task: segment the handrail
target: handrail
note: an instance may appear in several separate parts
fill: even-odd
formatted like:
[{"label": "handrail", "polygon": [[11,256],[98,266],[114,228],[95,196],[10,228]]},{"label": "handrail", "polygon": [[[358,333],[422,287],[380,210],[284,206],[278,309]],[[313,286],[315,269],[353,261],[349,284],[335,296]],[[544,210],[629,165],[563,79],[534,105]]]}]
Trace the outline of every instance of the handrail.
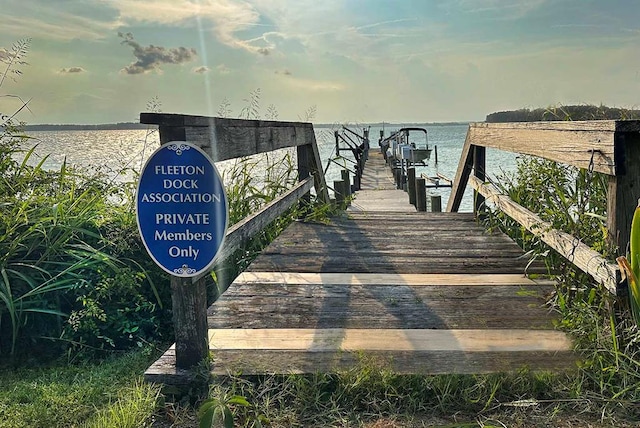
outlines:
[{"label": "handrail", "polygon": [[[226,234],[218,259],[218,263],[238,249],[242,242],[254,235],[298,201],[308,195],[313,184],[319,200],[329,204],[329,197],[312,123],[249,120],[162,113],[140,113],[140,123],[158,125],[161,145],[173,141],[185,141],[195,144],[207,153],[214,162],[262,153],[285,148],[297,148],[298,175],[299,183],[287,192],[257,212],[231,227]],[[198,364],[208,356],[206,274],[195,278],[184,278],[171,276],[172,305],[176,339],[176,368],[187,369]]]},{"label": "handrail", "polygon": [[[468,181],[475,190],[474,211],[479,212],[485,197],[489,198],[508,214],[538,236],[546,238],[545,242],[593,277],[613,293],[618,292],[620,279],[619,269],[596,253],[589,252],[572,236],[553,229],[539,218],[510,199],[485,182],[485,164],[486,148],[493,148],[523,154],[532,155],[608,175],[607,214],[608,235],[612,244],[617,246],[620,252],[625,252],[628,243],[631,220],[640,192],[640,121],[603,120],[598,121],[502,123],[474,123],[470,124],[455,177],[453,190],[446,209],[452,213],[458,210]],[[576,251],[585,255],[586,260],[576,260]]]},{"label": "handrail", "polygon": [[609,290],[612,294],[617,295],[619,292],[618,288],[623,278],[617,265],[609,262],[602,255],[571,235],[553,228],[552,224],[543,220],[536,214],[518,204],[506,195],[502,194],[495,186],[489,183],[485,183],[475,177],[470,177],[470,183],[472,187],[505,213],[525,227],[529,231],[543,240],[547,244],[584,272],[590,275],[599,283]]}]

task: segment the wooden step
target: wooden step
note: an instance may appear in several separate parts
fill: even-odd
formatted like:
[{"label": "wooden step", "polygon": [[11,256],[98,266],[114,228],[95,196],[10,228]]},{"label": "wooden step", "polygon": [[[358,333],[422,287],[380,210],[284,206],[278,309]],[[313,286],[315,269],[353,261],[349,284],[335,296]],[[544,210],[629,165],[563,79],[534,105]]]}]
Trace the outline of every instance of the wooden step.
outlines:
[{"label": "wooden step", "polygon": [[238,284],[298,284],[321,285],[396,285],[419,286],[504,286],[508,285],[517,286],[548,286],[556,284],[546,278],[534,279],[521,274],[413,274],[391,273],[323,273],[287,272],[242,272],[234,282]]},{"label": "wooden step", "polygon": [[576,367],[571,342],[564,333],[556,331],[522,330],[458,330],[354,329],[209,329],[210,347],[214,357],[213,374],[243,373],[243,375],[329,372],[335,372],[353,367],[359,360],[371,358],[377,363],[397,373],[437,374],[456,373],[484,373],[514,371],[527,367],[534,370],[562,370]]}]

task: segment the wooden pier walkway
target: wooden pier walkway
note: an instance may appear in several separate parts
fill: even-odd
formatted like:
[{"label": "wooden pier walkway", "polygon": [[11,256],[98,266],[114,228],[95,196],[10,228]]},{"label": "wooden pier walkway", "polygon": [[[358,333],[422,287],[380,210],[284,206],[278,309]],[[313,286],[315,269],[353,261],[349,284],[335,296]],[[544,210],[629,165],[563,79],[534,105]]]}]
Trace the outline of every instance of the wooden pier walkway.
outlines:
[{"label": "wooden pier walkway", "polygon": [[[372,357],[396,372],[425,374],[502,372],[529,368],[535,370],[560,370],[576,367],[572,344],[564,333],[554,330],[554,316],[544,304],[554,284],[536,275],[547,272],[541,264],[529,262],[519,247],[504,234],[487,231],[475,221],[473,214],[416,212],[403,191],[397,190],[381,156],[372,152],[362,182],[349,211],[326,224],[295,222],[271,244],[208,310],[209,344],[214,359],[212,371],[215,375],[331,372],[354,365],[364,355]],[[147,379],[164,381],[173,358],[171,350],[146,373]]]}]

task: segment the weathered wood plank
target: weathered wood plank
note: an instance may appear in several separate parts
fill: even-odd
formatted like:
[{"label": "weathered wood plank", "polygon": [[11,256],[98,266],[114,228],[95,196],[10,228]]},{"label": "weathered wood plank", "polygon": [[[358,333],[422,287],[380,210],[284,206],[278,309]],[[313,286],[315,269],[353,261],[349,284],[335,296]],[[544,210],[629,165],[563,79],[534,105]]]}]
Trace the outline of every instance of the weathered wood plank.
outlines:
[{"label": "weathered wood plank", "polygon": [[453,180],[452,189],[447,206],[447,211],[451,213],[458,211],[466,188],[473,164],[473,155],[474,151],[469,130],[466,136],[458,166]]},{"label": "weathered wood plank", "polygon": [[[297,203],[301,196],[308,192],[314,184],[313,178],[311,176],[305,180],[300,182],[283,194],[263,207],[262,209],[230,227],[227,232],[221,248],[216,258],[218,264],[223,261],[241,247],[243,243],[261,231],[270,223],[283,214],[295,204]],[[191,279],[193,283],[208,275],[208,273],[204,273]]]},{"label": "weathered wood plank", "polygon": [[547,269],[539,264],[529,264],[527,260],[498,258],[469,259],[461,258],[431,261],[418,257],[411,259],[374,261],[352,257],[346,262],[344,257],[335,257],[327,256],[320,259],[303,255],[268,259],[261,256],[251,264],[248,270],[265,271],[270,270],[274,271],[293,270],[303,272],[343,272],[418,273],[444,273],[448,272],[467,273],[513,273],[546,274]]},{"label": "weathered wood plank", "polygon": [[[417,374],[432,375],[456,373],[461,374],[477,374],[520,371],[524,366],[531,370],[558,371],[576,370],[576,356],[570,352],[543,351],[502,353],[498,352],[479,352],[463,354],[457,351],[415,352],[399,352],[369,351],[365,353],[344,352],[310,353],[302,351],[297,352],[289,351],[239,350],[241,351],[214,351],[214,363],[212,374],[219,376],[239,375],[282,374],[295,373],[299,374],[332,373],[350,369],[361,364],[375,364],[381,368],[387,369],[399,374]],[[175,355],[173,349],[169,349],[145,374],[145,379],[150,382],[161,383],[179,388],[188,389],[193,381],[193,375],[187,372],[175,370]]]},{"label": "weathered wood plank", "polygon": [[213,328],[391,328],[419,329],[476,328],[500,328],[506,326],[515,329],[552,329],[555,317],[551,316],[545,306],[545,295],[550,293],[553,288],[536,286],[495,286],[489,287],[467,286],[429,286],[411,287],[407,286],[343,285],[245,285],[233,285],[208,312],[208,324]]},{"label": "weathered wood plank", "polygon": [[166,133],[170,133],[170,128],[184,129],[184,137],[187,141],[195,143],[208,153],[215,162],[262,153],[284,148],[315,144],[315,136],[312,123],[303,122],[288,122],[252,120],[156,113],[140,113],[140,123],[160,125]]},{"label": "weathered wood plank", "polygon": [[631,224],[637,202],[640,197],[640,133],[616,135],[617,166],[626,173],[609,177],[607,196],[607,229],[609,233],[608,239],[613,245],[618,247],[618,255],[625,255],[628,248]]},{"label": "weathered wood plank", "polygon": [[233,282],[240,285],[257,284],[265,285],[274,284],[341,285],[396,285],[419,286],[441,286],[458,285],[495,286],[499,285],[528,286],[540,285],[548,286],[556,283],[545,279],[534,279],[518,274],[424,274],[408,274],[400,273],[394,274],[366,273],[312,273],[290,272],[242,272]]},{"label": "weathered wood plank", "polygon": [[611,175],[617,175],[614,134],[618,132],[627,132],[638,127],[636,123],[623,123],[619,121],[584,121],[582,122],[541,122],[519,123],[474,123],[470,125],[467,137],[472,145],[484,146],[517,153],[532,155],[575,166],[586,169],[592,164],[595,171]]},{"label": "weathered wood plank", "polygon": [[539,351],[558,352],[572,350],[572,343],[563,332],[554,331],[500,329],[492,329],[472,330],[468,329],[434,330],[412,329],[209,329],[209,346],[212,351],[223,349],[236,350],[304,350],[308,352],[350,351],[439,351],[484,352],[520,352]]},{"label": "weathered wood plank", "polygon": [[484,183],[471,176],[470,184],[490,201],[533,233],[583,271],[591,276],[599,283],[605,286],[611,293],[616,294],[618,285],[621,281],[621,275],[618,267],[603,258],[601,254],[586,245],[571,235],[553,228],[551,224],[542,220],[539,216],[519,205],[505,195],[501,194],[499,190],[489,183]]}]

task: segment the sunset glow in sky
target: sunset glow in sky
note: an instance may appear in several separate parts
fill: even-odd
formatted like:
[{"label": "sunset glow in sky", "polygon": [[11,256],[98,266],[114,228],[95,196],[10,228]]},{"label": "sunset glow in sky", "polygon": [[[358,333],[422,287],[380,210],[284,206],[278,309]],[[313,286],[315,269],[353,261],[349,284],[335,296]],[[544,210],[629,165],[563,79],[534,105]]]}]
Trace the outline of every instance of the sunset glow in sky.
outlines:
[{"label": "sunset glow in sky", "polygon": [[[640,106],[640,0],[145,0],[2,0],[0,8],[0,58],[5,58],[13,43],[23,38],[32,38],[22,76],[3,82],[0,92],[30,100],[29,109],[19,117],[29,123],[91,123],[134,122],[150,100],[157,96],[163,112],[214,115],[225,105],[233,118],[246,106],[249,94],[259,89],[262,118],[271,104],[281,120],[300,120],[310,108],[317,108],[313,122],[424,122],[481,120],[492,111],[563,104],[602,104],[620,107]],[[19,100],[12,97],[0,97],[0,113],[12,112]]]}]

